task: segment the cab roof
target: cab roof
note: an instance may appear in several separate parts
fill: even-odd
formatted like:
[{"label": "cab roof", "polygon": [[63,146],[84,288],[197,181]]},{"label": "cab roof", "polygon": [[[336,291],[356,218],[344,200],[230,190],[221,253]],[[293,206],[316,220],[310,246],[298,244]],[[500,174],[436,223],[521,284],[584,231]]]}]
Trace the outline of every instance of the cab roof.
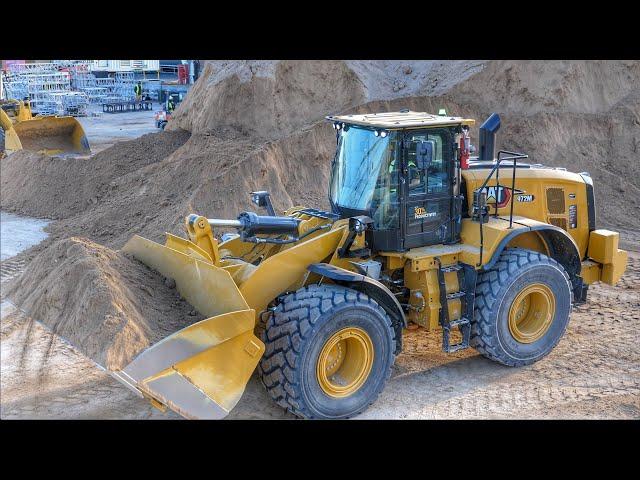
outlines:
[{"label": "cab roof", "polygon": [[408,111],[401,111],[399,112],[388,112],[380,113],[327,116],[326,119],[333,122],[340,122],[352,125],[359,125],[369,127],[374,127],[388,129],[398,129],[424,127],[458,125],[466,125],[471,126],[475,124],[475,120],[459,117],[436,115],[424,112]]}]

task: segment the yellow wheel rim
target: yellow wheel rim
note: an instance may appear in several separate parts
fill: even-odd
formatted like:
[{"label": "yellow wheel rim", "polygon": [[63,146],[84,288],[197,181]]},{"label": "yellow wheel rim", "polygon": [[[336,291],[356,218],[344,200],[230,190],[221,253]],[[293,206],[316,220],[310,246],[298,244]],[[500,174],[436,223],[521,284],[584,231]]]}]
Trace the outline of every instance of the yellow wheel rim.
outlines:
[{"label": "yellow wheel rim", "polygon": [[550,288],[543,284],[537,283],[528,286],[517,295],[512,304],[509,313],[509,330],[514,339],[521,343],[532,343],[538,340],[546,333],[550,326],[554,317],[556,308],[555,297]]},{"label": "yellow wheel rim", "polygon": [[364,384],[370,373],[373,363],[374,355],[373,344],[368,334],[362,329],[355,327],[350,327],[338,331],[329,338],[321,350],[317,364],[317,378],[320,386],[324,392],[331,397],[340,398],[348,396],[354,393]]}]

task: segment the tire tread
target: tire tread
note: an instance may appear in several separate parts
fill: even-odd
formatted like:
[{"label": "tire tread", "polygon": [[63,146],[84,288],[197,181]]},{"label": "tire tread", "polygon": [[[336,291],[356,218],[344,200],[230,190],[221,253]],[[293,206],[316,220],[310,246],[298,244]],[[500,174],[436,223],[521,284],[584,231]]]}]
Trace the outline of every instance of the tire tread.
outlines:
[{"label": "tire tread", "polygon": [[[485,357],[508,366],[523,366],[532,362],[525,360],[517,360],[506,354],[496,343],[497,335],[492,312],[498,293],[503,286],[509,282],[510,277],[529,264],[544,264],[554,266],[561,271],[570,287],[570,280],[566,271],[556,260],[537,252],[520,248],[506,248],[492,269],[482,274],[476,287],[475,313],[471,328],[471,336],[470,341],[472,346]],[[559,337],[549,349],[547,354],[553,349],[560,339]],[[570,304],[573,304],[573,293],[571,288],[568,289],[571,293]]]},{"label": "tire tread", "polygon": [[[396,339],[394,329],[391,320],[383,308],[374,300],[365,294],[337,285],[310,285],[290,294],[283,296],[267,322],[263,337],[265,352],[258,366],[259,377],[272,398],[278,405],[297,416],[304,418],[314,418],[313,414],[304,404],[301,398],[301,389],[299,384],[295,382],[299,356],[302,344],[309,339],[318,320],[321,316],[346,302],[356,304],[367,304],[379,312],[393,336],[391,351],[395,351]],[[365,406],[347,418],[357,415],[374,403],[380,392],[379,390]],[[384,373],[384,386],[390,377],[393,363],[392,361]]]}]

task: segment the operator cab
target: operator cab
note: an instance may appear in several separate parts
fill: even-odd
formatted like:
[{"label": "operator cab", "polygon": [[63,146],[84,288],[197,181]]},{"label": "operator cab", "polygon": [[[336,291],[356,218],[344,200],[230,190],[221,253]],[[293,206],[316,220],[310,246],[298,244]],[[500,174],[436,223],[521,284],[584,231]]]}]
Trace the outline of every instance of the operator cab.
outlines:
[{"label": "operator cab", "polygon": [[459,193],[459,139],[468,135],[468,127],[474,124],[474,120],[405,110],[398,112],[358,115],[328,116],[327,120],[332,121],[337,137],[337,149],[332,165],[329,198],[333,212],[344,218],[365,215],[373,219],[373,228],[366,233],[368,246],[376,251],[403,251],[420,246],[458,242],[460,231],[462,199]]}]

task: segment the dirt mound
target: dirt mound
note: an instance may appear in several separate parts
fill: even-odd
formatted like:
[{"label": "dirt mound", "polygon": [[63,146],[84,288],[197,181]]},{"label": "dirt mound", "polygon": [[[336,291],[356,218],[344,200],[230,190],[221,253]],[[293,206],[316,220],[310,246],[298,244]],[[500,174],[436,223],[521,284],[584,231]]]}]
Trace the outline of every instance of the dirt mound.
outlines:
[{"label": "dirt mound", "polygon": [[66,218],[83,211],[92,205],[110,189],[112,181],[153,163],[161,161],[186,142],[189,137],[188,132],[179,131],[157,134],[148,134],[134,140],[120,143],[117,147],[106,150],[91,157],[52,157],[24,150],[16,152],[0,161],[0,171],[1,205],[2,209],[32,216],[56,219]]},{"label": "dirt mound", "polygon": [[202,318],[198,315],[191,316],[192,307],[182,300],[175,290],[167,287],[163,278],[135,260],[85,239],[73,237],[55,243],[41,253],[31,262],[22,276],[10,282],[6,291],[7,296],[28,315],[42,322],[98,363],[112,370],[123,368],[141,351],[172,333]]},{"label": "dirt mound", "polygon": [[207,63],[200,78],[172,117],[169,129],[179,128],[196,133],[204,133],[223,126],[236,128],[250,135],[272,140],[295,132],[298,128],[321,120],[326,116],[373,100],[441,93],[483,68],[484,62],[478,61],[269,61],[211,61]]},{"label": "dirt mound", "polygon": [[207,64],[200,79],[172,117],[169,129],[180,128],[194,132],[208,132],[221,126],[231,126],[254,136],[271,139],[290,133],[300,125],[317,120],[328,112],[366,102],[364,88],[356,74],[341,61],[328,61],[306,62],[284,61],[274,63],[266,76],[250,65],[246,65],[251,75],[250,81],[244,80],[242,68],[217,82],[213,64]]},{"label": "dirt mound", "polygon": [[505,113],[517,112],[525,115],[541,112],[580,113],[593,113],[606,112],[626,96],[640,87],[640,61],[506,61],[490,61],[483,70],[468,81],[459,83],[448,92],[459,102],[474,104],[489,110]]},{"label": "dirt mound", "polygon": [[[178,137],[182,143],[185,132],[169,132],[149,135],[137,140],[114,146],[98,155],[111,159],[113,169],[95,168],[95,175],[90,175],[91,165],[98,166],[98,156],[82,162],[82,176],[86,178],[85,186],[77,187],[76,177],[60,175],[45,180],[46,171],[60,167],[66,172],[72,168],[59,163],[63,160],[33,154],[8,157],[11,173],[2,179],[2,208],[44,218],[62,218],[48,227],[52,240],[81,235],[113,248],[119,248],[135,233],[159,241],[163,241],[164,231],[183,235],[183,220],[188,213],[198,212],[211,217],[234,218],[242,211],[255,209],[248,194],[252,190],[263,189],[271,190],[276,208],[283,210],[293,204],[326,205],[329,164],[336,143],[330,125],[323,123],[275,142],[261,142],[231,129],[220,129],[210,134],[194,134],[178,147],[172,141]],[[144,161],[123,164],[115,161],[132,156],[126,152],[147,153]],[[155,138],[158,144],[170,143],[171,148],[150,150],[147,144]],[[38,182],[31,177],[39,177],[41,184],[37,189],[30,182]],[[28,183],[31,190],[19,187],[24,183]]]}]

